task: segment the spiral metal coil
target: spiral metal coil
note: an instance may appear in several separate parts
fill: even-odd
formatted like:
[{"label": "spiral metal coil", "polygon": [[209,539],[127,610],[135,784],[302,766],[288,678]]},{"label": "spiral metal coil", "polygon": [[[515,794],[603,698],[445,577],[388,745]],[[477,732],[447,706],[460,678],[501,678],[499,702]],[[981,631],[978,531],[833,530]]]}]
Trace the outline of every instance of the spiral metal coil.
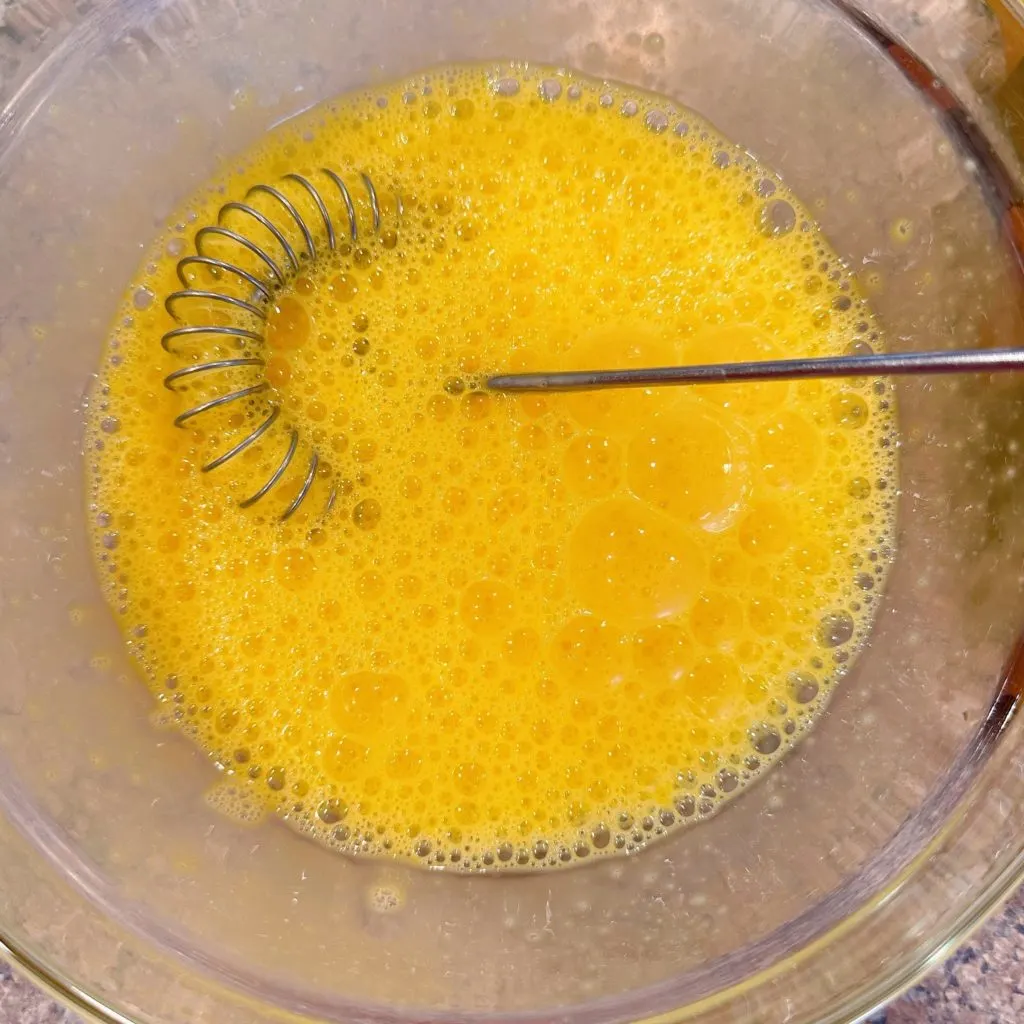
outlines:
[{"label": "spiral metal coil", "polygon": [[[168,374],[163,381],[168,390],[177,391],[225,371],[253,368],[253,382],[199,402],[179,414],[173,423],[181,428],[202,415],[271,391],[264,374],[268,309],[277,293],[320,256],[322,246],[332,252],[361,240],[356,195],[366,200],[373,233],[380,231],[382,212],[378,191],[368,173],[358,173],[362,195],[353,192],[336,170],[323,168],[308,177],[294,172],[284,176],[278,185],[258,184],[249,189],[242,201],[229,201],[219,208],[216,224],[202,227],[195,235],[194,252],[178,261],[176,274],[183,287],[167,296],[164,307],[178,325],[165,333],[160,341],[166,353],[186,358],[195,346],[226,345],[242,353],[190,363]],[[222,467],[258,443],[270,443],[283,424],[280,407],[268,397],[263,418],[247,435],[200,467],[205,474]],[[285,435],[283,455],[264,483],[239,504],[243,509],[255,505],[279,485],[296,458],[300,445],[299,431],[291,426]],[[280,517],[288,520],[305,502],[324,462],[312,446],[299,490]],[[205,310],[205,322],[193,323],[185,310],[190,302]],[[333,481],[324,511],[330,513],[338,493]],[[206,287],[195,286],[196,275],[204,274],[215,283]],[[401,199],[396,195],[396,213],[401,214]],[[291,183],[291,198],[284,183]]]}]

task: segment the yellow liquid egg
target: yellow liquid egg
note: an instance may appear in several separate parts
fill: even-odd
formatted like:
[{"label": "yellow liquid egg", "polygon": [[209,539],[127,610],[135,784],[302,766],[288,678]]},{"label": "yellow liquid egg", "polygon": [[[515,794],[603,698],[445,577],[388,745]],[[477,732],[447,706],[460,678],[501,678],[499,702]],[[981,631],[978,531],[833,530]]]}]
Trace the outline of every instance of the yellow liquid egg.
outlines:
[{"label": "yellow liquid egg", "polygon": [[[481,382],[495,371],[628,367],[842,353],[882,346],[877,325],[852,279],[802,205],[771,172],[699,119],[658,97],[561,71],[518,66],[455,66],[325,104],[278,128],[183,205],[147,256],[111,332],[92,409],[88,463],[98,570],[140,670],[161,703],[161,720],[184,729],[227,773],[210,800],[242,818],[273,811],[333,847],[458,869],[559,867],[589,856],[632,851],[673,828],[705,817],[759,776],[806,731],[865,638],[892,548],[893,398],[883,381],[821,381],[536,395],[490,393]],[[250,234],[278,269],[224,235],[207,234],[203,251],[246,272],[247,278],[202,261],[177,265],[228,200],[245,201],[287,233],[296,261],[244,211],[222,213],[221,226]],[[312,231],[313,259],[284,203],[253,185],[273,185]],[[163,301],[184,285],[195,291],[227,292],[251,307],[194,296]],[[347,184],[358,235],[353,240],[343,195],[324,167]],[[235,360],[219,369],[163,380],[207,360]],[[316,192],[337,231],[332,250]],[[226,333],[180,331],[195,324],[227,327]],[[216,459],[266,427],[228,460]],[[376,226],[364,172],[375,187]]]}]

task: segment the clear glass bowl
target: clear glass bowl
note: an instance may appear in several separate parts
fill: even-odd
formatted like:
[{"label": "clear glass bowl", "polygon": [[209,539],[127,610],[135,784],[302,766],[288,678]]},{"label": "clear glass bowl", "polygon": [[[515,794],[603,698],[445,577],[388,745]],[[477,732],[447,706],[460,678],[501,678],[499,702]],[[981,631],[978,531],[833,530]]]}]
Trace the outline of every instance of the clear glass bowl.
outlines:
[{"label": "clear glass bowl", "polygon": [[[82,404],[108,322],[145,246],[178,200],[270,125],[328,96],[442,61],[521,58],[563,65],[663,92],[700,111],[786,177],[860,276],[898,349],[1016,344],[1022,335],[1016,142],[1024,138],[1024,46],[1017,4],[877,0],[855,9],[833,0],[475,0],[473,4],[330,0],[130,0],[26,3],[8,9],[0,41],[0,235],[5,242],[0,294],[0,925],[5,952],[52,992],[99,1020],[124,1022],[455,1021],[849,1022],[889,998],[946,952],[1022,878],[1024,751],[1016,710],[1024,680],[1019,644],[1024,555],[1024,390],[1014,376],[902,381],[898,557],[872,641],[813,735],[768,778],[710,822],[655,844],[641,855],[547,876],[479,878],[414,871],[333,856],[275,823],[245,829],[205,807],[211,767],[182,737],[154,730],[147,690],[133,678],[98,592],[86,542],[81,460]],[[369,897],[383,883],[403,891],[401,908],[380,914]]]}]

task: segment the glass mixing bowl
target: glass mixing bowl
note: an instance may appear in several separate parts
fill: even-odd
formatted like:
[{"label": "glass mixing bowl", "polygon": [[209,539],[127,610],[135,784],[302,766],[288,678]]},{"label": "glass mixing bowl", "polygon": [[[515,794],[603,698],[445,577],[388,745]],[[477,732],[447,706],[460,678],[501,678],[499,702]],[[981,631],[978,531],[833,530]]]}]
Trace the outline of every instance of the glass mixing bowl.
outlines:
[{"label": "glass mixing bowl", "polygon": [[653,844],[642,854],[549,875],[466,877],[347,859],[319,848],[276,822],[249,828],[218,816],[202,799],[215,773],[183,737],[155,729],[148,691],[133,676],[95,581],[86,538],[81,449],[84,399],[109,321],[146,245],[180,198],[271,125],[329,96],[443,61],[520,58],[565,65],[662,92],[701,112],[785,176],[863,281],[896,349],[1015,345],[1023,335],[1015,141],[1024,139],[1021,9],[964,0],[875,0],[856,9],[832,0],[408,0],[28,0],[8,6],[0,40],[0,232],[0,798],[0,931],[7,954],[50,990],[97,1020],[146,1022],[399,1021],[850,1021],[889,998],[945,952],[1019,881],[1024,867],[1024,725],[1014,716],[1024,678],[1019,646],[1024,555],[1024,389],[1014,376],[901,380],[899,387],[901,478],[897,559],[871,641],[815,731],[774,773],[711,821]]}]

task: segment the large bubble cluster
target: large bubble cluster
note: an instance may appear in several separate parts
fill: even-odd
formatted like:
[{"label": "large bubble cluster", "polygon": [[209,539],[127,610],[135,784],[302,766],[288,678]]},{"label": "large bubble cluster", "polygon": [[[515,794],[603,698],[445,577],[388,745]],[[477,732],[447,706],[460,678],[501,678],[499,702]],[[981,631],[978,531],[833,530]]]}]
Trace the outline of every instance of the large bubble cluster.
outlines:
[{"label": "large bubble cluster", "polygon": [[[336,848],[459,869],[555,867],[639,847],[669,830],[705,817],[759,776],[808,729],[865,638],[892,551],[895,450],[891,391],[880,381],[823,381],[534,396],[488,394],[479,382],[494,370],[626,367],[861,351],[881,345],[878,328],[856,285],[799,202],[774,175],[691,113],[652,96],[554,69],[517,66],[444,68],[381,90],[345,97],[278,128],[236,168],[195,196],[154,246],[130,289],[105,354],[88,446],[95,548],[102,578],[133,654],[165,710],[228,774],[212,802],[245,821],[271,810]],[[172,323],[159,302],[134,301],[175,291],[175,263],[196,226],[212,222],[226,195],[323,166],[365,169],[402,199],[377,232],[308,264],[272,300],[262,370],[287,423],[315,444],[338,496],[328,515],[313,501],[282,525],[267,506],[237,507],[281,455],[272,443],[208,474],[200,468],[254,412],[245,407],[171,426],[186,400],[161,386],[178,364],[158,343]]]}]

